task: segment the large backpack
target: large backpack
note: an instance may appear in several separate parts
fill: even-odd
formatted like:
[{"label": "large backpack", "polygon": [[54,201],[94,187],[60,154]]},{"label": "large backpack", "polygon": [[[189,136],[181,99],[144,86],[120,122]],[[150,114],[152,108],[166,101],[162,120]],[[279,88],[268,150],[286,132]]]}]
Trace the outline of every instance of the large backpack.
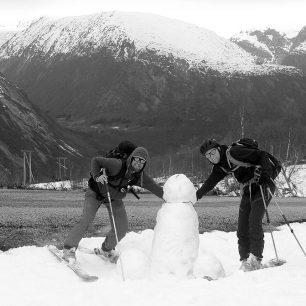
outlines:
[{"label": "large backpack", "polygon": [[126,172],[127,168],[127,160],[131,153],[135,150],[137,146],[132,143],[128,141],[122,141],[114,148],[105,154],[105,157],[110,158],[114,158],[121,159],[122,161],[122,166],[120,172],[114,176],[109,176],[109,180],[115,181],[116,180],[123,177]]},{"label": "large backpack", "polygon": [[[127,160],[131,153],[135,150],[137,146],[134,144],[128,141],[122,141],[114,148],[109,151],[105,154],[105,157],[110,158],[114,158],[121,159],[122,161],[122,165],[121,169],[117,175],[111,176],[108,177],[108,184],[114,188],[119,189],[123,188],[122,187],[121,185],[125,175],[127,168]],[[88,181],[88,185],[96,194],[98,200],[102,199],[98,186],[95,180],[93,178],[91,173]],[[135,176],[129,183],[130,187],[131,186],[136,183],[137,179],[138,181],[138,175],[137,177]],[[115,181],[119,179],[121,179],[121,180],[117,186],[112,185],[110,181]]]},{"label": "large backpack", "polygon": [[128,141],[122,141],[114,148],[105,154],[105,157],[110,158],[127,159],[132,152],[136,149],[136,145]]},{"label": "large backpack", "polygon": [[[258,142],[256,140],[249,138],[242,138],[237,141],[233,143],[232,144],[226,152],[227,158],[232,164],[236,165],[235,170],[240,166],[247,167],[257,166],[252,164],[244,162],[239,161],[234,158],[230,155],[230,148],[234,146],[241,146],[257,150],[261,150],[259,148]],[[270,153],[266,151],[265,151],[273,168],[272,179],[275,179],[281,171],[282,167],[282,165],[280,161],[274,156]]]}]

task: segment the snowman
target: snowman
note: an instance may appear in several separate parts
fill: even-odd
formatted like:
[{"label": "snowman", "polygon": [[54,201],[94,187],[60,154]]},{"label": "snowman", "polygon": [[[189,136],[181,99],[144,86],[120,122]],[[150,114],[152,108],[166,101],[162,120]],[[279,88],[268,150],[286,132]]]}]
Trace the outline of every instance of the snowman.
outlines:
[{"label": "snowman", "polygon": [[165,202],[159,210],[157,215],[150,257],[151,265],[150,267],[152,276],[167,275],[172,275],[179,278],[186,278],[193,277],[193,271],[195,260],[197,259],[199,247],[199,224],[197,214],[193,206],[196,201],[196,191],[191,181],[184,174],[177,174],[170,177],[163,186],[164,193],[163,197]]}]

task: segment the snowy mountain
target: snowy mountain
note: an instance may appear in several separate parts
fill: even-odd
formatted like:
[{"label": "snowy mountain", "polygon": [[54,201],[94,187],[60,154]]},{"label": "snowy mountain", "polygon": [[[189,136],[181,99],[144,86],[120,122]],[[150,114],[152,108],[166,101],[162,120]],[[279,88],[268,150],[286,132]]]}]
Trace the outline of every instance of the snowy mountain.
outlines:
[{"label": "snowy mountain", "polygon": [[275,30],[270,28],[265,30],[257,30],[243,31],[229,39],[258,59],[256,61],[269,63],[282,64],[284,57],[289,54],[292,45],[292,41],[284,34],[282,34]]},{"label": "snowy mountain", "polygon": [[290,54],[284,59],[284,64],[294,66],[299,68],[303,70],[303,71],[306,76],[306,25],[298,34],[295,38],[292,39],[292,45]]},{"label": "snowy mountain", "polygon": [[243,31],[233,36],[230,40],[235,43],[256,58],[257,62],[262,63],[272,63],[296,67],[306,73],[306,62],[305,58],[306,50],[306,26],[302,30],[292,37],[290,37],[286,34],[278,32],[274,29],[257,30]]},{"label": "snowy mountain", "polygon": [[98,53],[105,48],[112,53],[116,60],[142,60],[149,52],[159,56],[171,56],[187,62],[190,67],[198,67],[215,70],[221,72],[266,73],[274,67],[257,67],[253,57],[234,44],[210,31],[187,23],[150,14],[110,12],[99,14],[77,17],[68,17],[60,19],[41,18],[29,26],[25,31],[21,32],[12,39],[1,49],[0,57],[7,58],[17,56],[32,59],[38,56],[46,60],[60,56],[64,58],[76,56],[88,56]]},{"label": "snowy mountain", "polygon": [[[248,122],[248,129],[263,129],[255,133],[260,134],[276,118],[288,117],[288,112],[282,104],[292,103],[297,113],[302,116],[305,86],[301,71],[297,69],[273,64],[259,64],[254,57],[232,42],[220,37],[213,32],[187,23],[150,14],[135,13],[108,12],[94,15],[56,19],[41,18],[13,37],[0,48],[0,71],[23,88],[34,103],[62,123],[79,128],[92,127],[104,133],[105,128],[116,127],[122,137],[133,135],[137,138],[143,140],[145,135],[150,135],[150,144],[164,134],[164,143],[168,145],[170,134],[174,145],[188,141],[191,132],[196,140],[203,137],[203,131],[208,134],[222,135],[234,139],[239,137],[240,111],[243,102],[247,105],[245,117]],[[149,127],[150,133],[145,131]]]}]

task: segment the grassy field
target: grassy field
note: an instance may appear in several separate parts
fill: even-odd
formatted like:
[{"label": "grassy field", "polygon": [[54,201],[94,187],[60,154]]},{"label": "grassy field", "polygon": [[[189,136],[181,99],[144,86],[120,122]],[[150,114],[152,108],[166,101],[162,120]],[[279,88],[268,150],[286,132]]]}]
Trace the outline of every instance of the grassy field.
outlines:
[{"label": "grassy field", "polygon": [[[68,232],[81,216],[84,197],[84,191],[44,191],[0,189],[0,250],[4,251],[14,247],[29,245],[35,245],[40,246],[48,244],[61,245]],[[230,231],[236,231],[239,202],[239,198],[225,197],[203,197],[195,206],[200,222],[200,233],[213,230]],[[129,194],[125,201],[131,231],[140,231],[149,228],[154,229],[156,215],[163,202],[152,194],[140,194],[140,201]],[[275,198],[289,221],[290,222],[306,222],[306,198]],[[87,231],[86,236],[105,236],[109,228],[109,221],[107,211],[102,205],[92,225]],[[273,201],[269,208],[270,217],[273,228],[285,223]],[[263,223],[266,231],[267,224]]]}]

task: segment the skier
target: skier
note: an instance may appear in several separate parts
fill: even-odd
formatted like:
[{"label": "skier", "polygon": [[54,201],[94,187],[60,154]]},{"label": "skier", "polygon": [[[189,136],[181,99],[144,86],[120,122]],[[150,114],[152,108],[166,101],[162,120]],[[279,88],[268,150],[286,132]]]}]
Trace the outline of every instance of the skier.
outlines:
[{"label": "skier", "polygon": [[116,240],[114,225],[112,221],[111,209],[107,194],[107,190],[109,190],[114,220],[119,241],[124,237],[128,230],[128,221],[125,207],[122,200],[125,198],[128,187],[133,185],[137,185],[145,188],[160,198],[163,196],[163,190],[144,170],[148,162],[148,153],[146,149],[142,147],[137,147],[131,154],[126,161],[121,159],[114,158],[98,157],[93,158],[91,162],[91,172],[94,180],[97,184],[98,188],[88,188],[85,195],[83,213],[80,220],[73,228],[64,242],[63,259],[71,263],[76,261],[75,253],[79,243],[88,227],[92,222],[101,204],[105,205],[108,211],[112,228],[108,233],[101,247],[94,250],[96,254],[112,262],[116,262],[119,255],[115,252]]},{"label": "skier", "polygon": [[[271,198],[267,193],[268,186],[273,194],[275,190],[273,165],[270,162],[268,153],[264,151],[239,145],[228,146],[219,144],[215,139],[209,139],[204,141],[200,147],[201,154],[204,155],[213,166],[211,173],[200,189],[197,190],[197,199],[201,199],[204,195],[215,187],[217,183],[229,174],[232,174],[240,184],[242,193],[239,211],[237,235],[238,239],[238,249],[242,263],[240,269],[244,271],[249,271],[256,270],[261,268],[262,255],[264,247],[264,235],[262,226],[262,222],[265,212],[265,207],[262,196],[261,187],[264,192],[266,205],[270,202]],[[230,162],[234,159],[236,163]]]}]

